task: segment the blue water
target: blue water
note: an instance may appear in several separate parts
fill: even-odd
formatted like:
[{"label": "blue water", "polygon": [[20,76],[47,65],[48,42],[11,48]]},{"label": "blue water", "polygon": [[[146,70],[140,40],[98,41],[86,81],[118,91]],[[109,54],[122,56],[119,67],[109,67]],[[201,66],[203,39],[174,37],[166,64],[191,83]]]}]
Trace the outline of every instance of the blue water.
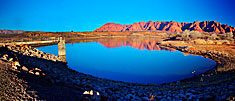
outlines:
[{"label": "blue water", "polygon": [[[215,66],[216,62],[212,60],[200,56],[190,55],[185,55],[179,51],[157,50],[150,51],[147,49],[142,50],[137,48],[134,48],[130,46],[124,46],[113,48],[108,48],[97,42],[88,42],[85,43],[66,44],[66,59],[70,68],[83,73],[92,75],[98,77],[103,78],[120,81],[136,83],[149,84],[156,84],[167,83],[192,77],[201,73],[203,73],[209,70]],[[53,54],[58,55],[58,45],[52,45],[51,46],[39,47],[38,49],[45,52]],[[196,71],[195,74],[191,72]]]}]

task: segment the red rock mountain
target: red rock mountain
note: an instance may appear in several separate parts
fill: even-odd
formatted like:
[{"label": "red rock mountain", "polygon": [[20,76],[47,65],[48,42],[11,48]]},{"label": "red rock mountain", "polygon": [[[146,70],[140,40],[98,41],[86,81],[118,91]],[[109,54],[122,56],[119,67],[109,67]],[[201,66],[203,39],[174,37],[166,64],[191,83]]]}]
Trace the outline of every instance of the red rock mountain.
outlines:
[{"label": "red rock mountain", "polygon": [[95,30],[96,31],[164,31],[177,32],[181,32],[187,29],[187,30],[205,32],[212,32],[219,33],[234,32],[235,34],[235,28],[231,26],[225,25],[227,24],[222,24],[218,22],[214,21],[196,21],[192,23],[184,23],[186,22],[181,23],[172,21],[171,22],[161,21],[149,21],[147,22],[141,22],[127,25],[123,25],[116,23],[108,23]]}]

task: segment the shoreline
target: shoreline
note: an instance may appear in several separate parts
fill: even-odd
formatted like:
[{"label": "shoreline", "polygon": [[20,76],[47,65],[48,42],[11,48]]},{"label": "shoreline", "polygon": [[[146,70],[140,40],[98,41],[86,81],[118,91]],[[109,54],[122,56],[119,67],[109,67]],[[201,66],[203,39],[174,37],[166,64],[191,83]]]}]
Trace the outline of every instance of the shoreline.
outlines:
[{"label": "shoreline", "polygon": [[[147,86],[150,85],[155,85],[168,84],[174,82],[181,81],[179,80],[175,80],[170,82],[156,83],[151,83],[153,84],[149,83],[144,83],[130,82],[132,81],[127,82],[118,80],[113,80],[106,78],[104,78],[92,75],[93,74],[89,74],[83,73],[84,74],[89,75],[103,79],[105,79],[110,80],[114,82],[114,81],[117,82],[130,83],[134,84]],[[169,51],[178,51],[182,52],[179,50],[177,50],[173,48],[167,47],[165,47],[161,46],[162,49]],[[212,68],[208,70],[208,71],[216,67],[217,66],[217,62],[213,60],[215,63],[215,65],[209,67]],[[194,74],[193,76],[186,78],[185,79],[187,79],[191,78],[196,75],[200,75],[198,74]],[[42,45],[44,46],[40,46],[38,47],[51,46],[49,45]],[[69,68],[73,68],[73,71],[75,67],[76,68],[76,67],[70,66]],[[74,44],[72,43],[65,43],[68,44]],[[194,54],[192,55],[198,56],[200,55],[196,55]],[[83,72],[77,71],[78,72],[82,73]],[[95,41],[90,41],[93,42],[97,42]],[[185,80],[183,79],[181,79],[181,80]],[[208,59],[211,60],[213,59]],[[36,46],[35,48],[37,48]],[[183,54],[185,54],[184,52]],[[205,73],[204,71],[203,73]]]},{"label": "shoreline", "polygon": [[[170,83],[163,84],[159,85],[145,84],[141,84],[129,83],[111,80],[105,79],[103,79],[89,75],[84,74],[70,69],[65,66],[59,66],[60,69],[54,71],[57,71],[61,73],[65,73],[66,79],[68,80],[60,80],[61,76],[57,76],[58,74],[59,73],[54,73],[49,69],[51,69],[55,67],[56,66],[48,67],[51,68],[45,67],[41,67],[31,63],[28,64],[24,61],[27,59],[23,58],[24,59],[22,63],[27,67],[31,65],[33,65],[32,69],[33,68],[37,68],[49,73],[44,73],[49,77],[51,77],[51,80],[54,82],[53,85],[57,85],[63,82],[65,87],[72,86],[72,88],[80,89],[81,98],[82,99],[118,99],[122,100],[127,99],[125,100],[132,99],[140,100],[155,99],[159,100],[162,99],[166,99],[170,100],[174,99],[178,100],[182,99],[213,99],[213,95],[212,97],[211,94],[206,94],[201,96],[197,96],[196,93],[190,91],[195,89],[191,88],[189,92],[185,91],[185,94],[179,93],[177,98],[171,94],[172,90],[181,89],[187,89],[193,84],[198,84],[195,86],[210,86],[210,83],[205,83],[200,81],[202,76],[203,76],[204,81],[209,78],[204,76],[212,73],[209,71],[211,71],[218,68],[218,67],[227,65],[228,64],[223,64],[227,62],[226,58],[224,56],[221,58],[211,56],[215,54],[216,53],[211,53],[206,55],[211,55],[210,59],[214,60],[214,61],[218,59],[223,61],[222,64],[217,64],[213,69],[213,70],[209,70],[208,73],[204,73],[194,77]],[[55,58],[45,60],[50,63],[55,64],[57,61],[56,57],[58,57],[47,53],[42,53],[40,54],[47,55],[48,55]],[[101,94],[99,95],[85,95],[81,94],[85,91],[89,91],[92,90],[95,92],[99,92]],[[232,92],[231,95],[222,96],[218,99],[226,99],[234,96],[234,92]],[[187,48],[167,46],[168,47],[176,49],[182,52],[184,52],[183,48],[184,49],[188,49]],[[20,50],[17,51],[13,49],[9,49],[12,51],[16,51],[16,53],[23,50]],[[230,81],[227,83],[234,83],[234,81],[228,80],[226,81]],[[231,79],[234,79],[235,75],[232,75]],[[228,61],[233,63],[234,61],[233,59],[232,61]],[[125,90],[121,89],[119,88],[126,88]],[[184,51],[187,52],[191,52],[188,50]],[[69,80],[72,78],[77,78],[75,79]],[[78,87],[75,85],[78,85],[82,87]],[[192,50],[191,54],[195,52],[193,51]],[[18,57],[22,57],[19,54]],[[234,70],[232,70],[232,73],[234,73]],[[38,62],[36,58],[35,61]],[[232,91],[234,89],[234,85],[233,87]],[[61,70],[65,70],[66,71],[61,71]],[[30,48],[27,50],[31,50]],[[36,71],[35,73],[32,75],[35,75]],[[106,83],[101,83],[104,82]],[[206,96],[209,95],[211,96]]]}]

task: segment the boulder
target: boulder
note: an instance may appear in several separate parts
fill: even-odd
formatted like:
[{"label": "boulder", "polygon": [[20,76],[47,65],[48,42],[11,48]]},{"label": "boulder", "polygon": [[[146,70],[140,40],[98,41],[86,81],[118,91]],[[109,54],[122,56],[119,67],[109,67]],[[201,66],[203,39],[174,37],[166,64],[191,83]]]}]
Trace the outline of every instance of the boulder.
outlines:
[{"label": "boulder", "polygon": [[39,71],[43,71],[41,69],[37,68],[35,68],[35,70]]},{"label": "boulder", "polygon": [[16,61],[12,63],[12,68],[14,69],[18,69],[16,68],[20,67],[20,65],[18,61]]},{"label": "boulder", "polygon": [[8,61],[8,54],[4,54],[1,58],[3,60]]},{"label": "boulder", "polygon": [[40,73],[39,72],[35,72],[35,75],[40,75]]},{"label": "boulder", "polygon": [[10,57],[9,62],[12,62],[13,60],[13,58],[11,58]]},{"label": "boulder", "polygon": [[30,74],[34,74],[33,70],[30,70],[29,72]]},{"label": "boulder", "polygon": [[22,68],[23,71],[28,71],[28,68],[24,66]]}]

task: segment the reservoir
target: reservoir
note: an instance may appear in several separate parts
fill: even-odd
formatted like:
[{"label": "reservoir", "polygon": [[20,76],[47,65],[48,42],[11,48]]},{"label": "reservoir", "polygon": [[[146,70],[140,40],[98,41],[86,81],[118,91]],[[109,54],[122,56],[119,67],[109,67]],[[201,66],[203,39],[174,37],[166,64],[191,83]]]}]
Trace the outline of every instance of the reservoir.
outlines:
[{"label": "reservoir", "polygon": [[[211,69],[216,66],[216,62],[210,59],[195,55],[185,54],[179,51],[158,46],[157,41],[151,40],[103,40],[101,39],[96,41],[75,43],[71,44],[71,43],[66,44],[66,59],[70,68],[79,72],[91,75],[97,77],[119,81],[135,83],[148,84],[156,84],[169,83],[175,81],[186,79],[205,72]],[[51,45],[51,46],[38,47],[39,50],[44,52],[53,54],[58,55],[58,45]]]}]

